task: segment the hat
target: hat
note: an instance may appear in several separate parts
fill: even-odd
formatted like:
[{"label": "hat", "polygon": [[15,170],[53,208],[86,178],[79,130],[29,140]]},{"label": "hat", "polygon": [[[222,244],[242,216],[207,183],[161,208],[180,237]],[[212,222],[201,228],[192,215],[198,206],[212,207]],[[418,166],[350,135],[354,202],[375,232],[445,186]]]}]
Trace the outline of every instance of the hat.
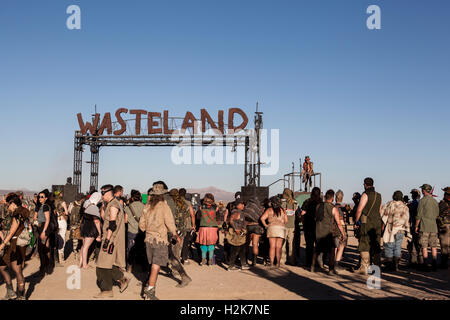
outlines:
[{"label": "hat", "polygon": [[150,193],[150,195],[161,195],[167,193],[168,191],[169,190],[165,189],[163,184],[157,183],[158,184],[154,184],[152,189],[153,189]]},{"label": "hat", "polygon": [[356,191],[353,195],[352,199],[359,198],[361,198],[361,194],[357,192]]},{"label": "hat", "polygon": [[420,187],[423,191],[424,190],[428,192],[431,192],[432,190],[432,186],[428,184],[424,184]]},{"label": "hat", "polygon": [[92,194],[89,199],[89,202],[95,205],[96,205],[102,200],[102,196],[100,192],[96,192]]},{"label": "hat", "polygon": [[417,189],[412,189],[410,192],[411,194],[416,193],[420,195],[420,191]]},{"label": "hat", "polygon": [[447,188],[442,189],[445,193],[450,194],[450,187],[445,187]]},{"label": "hat", "polygon": [[61,193],[62,192],[58,190],[54,192],[55,197],[56,196],[59,196]]}]

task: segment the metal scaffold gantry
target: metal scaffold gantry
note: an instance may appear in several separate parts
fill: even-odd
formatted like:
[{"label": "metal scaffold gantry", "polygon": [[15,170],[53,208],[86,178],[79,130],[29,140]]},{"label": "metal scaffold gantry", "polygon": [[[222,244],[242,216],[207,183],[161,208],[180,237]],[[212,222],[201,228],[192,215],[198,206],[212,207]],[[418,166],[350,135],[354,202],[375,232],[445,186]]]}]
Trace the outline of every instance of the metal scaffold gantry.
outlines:
[{"label": "metal scaffold gantry", "polygon": [[[262,127],[262,113],[256,109],[254,123],[256,128],[242,130],[232,135],[223,134],[220,138],[220,143],[217,143],[217,135],[204,134],[195,130],[186,129],[190,134],[190,138],[168,134],[139,135],[134,132],[131,123],[135,120],[125,120],[127,127],[126,132],[120,136],[110,135],[98,135],[98,127],[93,135],[88,133],[84,134],[80,131],[75,131],[74,142],[74,158],[73,177],[74,185],[76,185],[79,193],[81,194],[83,158],[84,147],[88,145],[91,155],[90,161],[86,162],[90,165],[90,189],[98,189],[98,185],[100,158],[100,150],[104,147],[163,147],[186,146],[207,146],[211,145],[232,147],[232,151],[236,151],[236,147],[244,147],[245,156],[244,179],[244,183],[245,187],[252,186],[260,187],[260,131]],[[175,117],[169,117],[168,122],[171,130],[176,130],[180,129],[183,118]],[[112,126],[116,128],[120,125],[115,121]],[[143,124],[147,123],[147,119],[143,117]]]}]

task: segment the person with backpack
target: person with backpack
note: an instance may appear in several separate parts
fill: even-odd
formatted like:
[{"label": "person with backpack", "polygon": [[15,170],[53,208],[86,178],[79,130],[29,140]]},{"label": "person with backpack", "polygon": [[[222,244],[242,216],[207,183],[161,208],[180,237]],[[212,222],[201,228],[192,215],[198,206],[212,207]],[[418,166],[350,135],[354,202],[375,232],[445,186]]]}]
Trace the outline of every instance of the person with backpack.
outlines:
[{"label": "person with backpack", "polygon": [[[198,232],[198,236],[196,241],[200,246],[202,261],[201,259],[200,265],[202,266],[206,264],[210,266],[213,264],[215,245],[218,239],[218,225],[216,219],[216,214],[218,210],[217,206],[215,204],[214,196],[210,193],[206,193],[203,200],[199,213],[201,214],[200,219],[200,227]],[[208,254],[208,262],[206,257]]]},{"label": "person with backpack", "polygon": [[38,202],[35,211],[34,218],[34,222],[37,227],[37,233],[39,237],[36,241],[38,241],[38,250],[40,261],[40,267],[39,272],[42,274],[49,274],[52,272],[51,267],[52,250],[51,249],[50,238],[57,230],[57,219],[55,223],[55,218],[49,198],[49,192],[47,189],[42,191],[38,194]]},{"label": "person with backpack", "polygon": [[132,267],[135,261],[135,250],[134,250],[136,238],[138,234],[139,230],[139,220],[142,214],[144,208],[144,204],[142,202],[142,198],[141,193],[137,190],[131,190],[130,194],[131,196],[128,205],[125,206],[125,219],[128,227],[127,232],[127,240],[126,257],[127,271],[130,272],[132,271]]},{"label": "person with backpack", "polygon": [[68,209],[70,222],[70,238],[73,244],[73,252],[75,256],[75,260],[78,260],[79,256],[79,251],[78,247],[79,243],[79,240],[82,240],[81,235],[81,230],[80,230],[82,210],[81,209],[84,202],[84,195],[77,195],[76,200],[70,204]]},{"label": "person with backpack", "polygon": [[337,273],[334,267],[335,244],[333,232],[333,224],[336,223],[337,227],[342,235],[344,242],[345,240],[345,234],[343,226],[341,223],[340,215],[338,209],[333,204],[335,193],[334,191],[330,189],[325,193],[325,202],[321,202],[316,209],[316,245],[312,261],[311,272],[315,272],[315,266],[317,258],[320,253],[329,254],[329,274]]},{"label": "person with backpack", "polygon": [[[0,252],[3,252],[3,256],[0,260],[0,272],[2,275],[6,284],[7,293],[4,299],[7,300],[14,299],[21,300],[25,300],[25,281],[22,270],[22,263],[25,259],[26,244],[24,246],[19,243],[19,238],[23,232],[28,233],[26,225],[29,215],[29,210],[23,207],[20,198],[14,194],[9,194],[6,199],[7,209],[9,214],[2,222],[0,236],[2,241],[0,245]],[[17,294],[13,289],[11,277],[6,269],[7,267],[13,270],[16,276],[17,284]]]},{"label": "person with backpack", "polygon": [[90,247],[94,241],[101,242],[101,231],[100,214],[98,205],[102,198],[101,194],[98,192],[96,192],[91,195],[89,199],[84,202],[82,212],[81,210],[81,215],[80,234],[82,238],[83,242],[80,252],[81,252],[79,260],[79,267],[83,269],[89,269],[88,260],[88,253]]}]

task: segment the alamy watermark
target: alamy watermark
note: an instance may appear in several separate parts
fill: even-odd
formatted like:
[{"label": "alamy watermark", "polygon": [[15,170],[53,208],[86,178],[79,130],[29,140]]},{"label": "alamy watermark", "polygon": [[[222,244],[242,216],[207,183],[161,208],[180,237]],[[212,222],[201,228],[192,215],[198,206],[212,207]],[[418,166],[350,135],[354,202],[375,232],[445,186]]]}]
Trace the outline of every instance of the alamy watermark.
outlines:
[{"label": "alamy watermark", "polygon": [[66,274],[70,274],[66,281],[66,285],[67,289],[72,290],[80,290],[81,288],[81,269],[76,265],[70,265],[66,270]]},{"label": "alamy watermark", "polygon": [[[249,156],[248,161],[249,164],[257,164],[256,153],[258,149],[258,138],[254,129],[243,130],[236,132],[229,130],[223,134],[218,130],[214,129],[209,129],[202,135],[203,139],[203,145],[196,145],[192,143],[196,136],[195,129],[193,134],[186,130],[182,131],[178,130],[172,133],[171,141],[178,141],[177,145],[172,148],[171,155],[171,160],[174,165],[190,165],[194,164],[199,165],[236,165],[245,164],[245,137],[248,137]],[[260,129],[260,135],[259,146],[261,169],[261,175],[274,175],[278,173],[280,157],[279,150],[279,129]]]}]

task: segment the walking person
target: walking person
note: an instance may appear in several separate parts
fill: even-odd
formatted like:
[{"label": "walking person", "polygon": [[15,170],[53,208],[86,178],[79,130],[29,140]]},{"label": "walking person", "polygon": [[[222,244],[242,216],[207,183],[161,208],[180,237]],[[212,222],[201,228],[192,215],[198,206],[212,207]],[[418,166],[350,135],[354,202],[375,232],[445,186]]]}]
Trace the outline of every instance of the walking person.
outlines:
[{"label": "walking person", "polygon": [[187,205],[184,199],[180,197],[177,189],[172,189],[169,194],[174,202],[174,209],[173,213],[176,228],[180,241],[169,243],[169,263],[171,267],[172,271],[176,271],[181,277],[181,283],[176,287],[184,287],[188,285],[192,280],[187,274],[184,268],[181,263],[181,255],[183,243],[187,233],[192,231],[190,226],[192,222],[191,217],[190,206]]},{"label": "walking person", "polygon": [[401,259],[401,254],[402,244],[405,233],[406,233],[408,238],[412,238],[410,233],[409,216],[409,210],[407,206],[403,201],[403,195],[401,191],[395,191],[393,195],[393,200],[387,203],[383,210],[382,217],[384,225],[384,232],[383,237],[386,271],[399,271],[399,263]]},{"label": "walking person", "polygon": [[101,188],[102,199],[106,206],[104,214],[104,218],[101,250],[98,257],[96,270],[97,280],[101,291],[94,298],[114,297],[112,289],[114,281],[119,282],[120,294],[127,288],[130,280],[124,276],[122,271],[125,267],[125,232],[124,213],[119,201],[114,197],[112,185],[106,185]]},{"label": "walking person", "polygon": [[[367,274],[369,266],[371,262],[381,268],[381,244],[380,246],[381,237],[382,219],[381,221],[382,207],[382,200],[381,195],[375,191],[373,178],[364,178],[364,187],[365,191],[362,195],[357,211],[355,219],[355,227],[360,229],[360,236],[358,250],[360,251],[361,259],[361,263],[358,269],[354,270],[356,273],[363,274]],[[358,228],[358,223],[360,221],[361,225]]]},{"label": "walking person", "polygon": [[55,211],[54,211],[57,216],[58,222],[58,232],[55,238],[55,244],[57,251],[56,267],[64,267],[64,252],[66,233],[67,229],[68,209],[66,202],[63,199],[63,195],[61,191],[55,191],[54,194],[55,198],[54,203]]},{"label": "walking person", "polygon": [[438,221],[439,235],[441,251],[441,255],[440,268],[446,269],[448,268],[448,264],[450,245],[450,187],[446,187],[445,189],[441,189],[445,192],[444,197],[439,204],[439,214]]},{"label": "walking person", "polygon": [[335,194],[333,190],[329,189],[325,195],[325,202],[321,202],[317,207],[316,212],[316,245],[312,261],[311,272],[315,272],[316,259],[320,253],[325,254],[329,254],[329,267],[328,274],[337,273],[336,269],[334,267],[334,261],[335,243],[333,233],[333,224],[336,223],[337,227],[344,238],[345,231],[340,221],[340,217],[338,209],[333,204]]},{"label": "walking person", "polygon": [[[169,251],[169,260],[168,265],[172,274],[176,273],[181,276],[181,282],[176,287],[181,288],[187,286],[192,280],[187,274],[180,260],[181,248],[182,243],[175,242],[175,243],[170,242],[168,247]],[[177,209],[177,205],[173,197],[169,193],[167,185],[162,181],[158,181],[153,183],[151,195],[156,194],[162,194],[165,202],[167,203],[174,219],[175,222],[178,218]],[[181,204],[181,198],[177,199],[178,203]],[[175,234],[170,237],[174,238]],[[178,234],[175,236],[179,236]]]},{"label": "walking person", "polygon": [[191,202],[186,199],[186,189],[182,188],[178,191],[180,197],[184,200],[186,204],[189,208],[190,218],[187,223],[187,227],[188,231],[185,236],[183,243],[181,254],[181,260],[183,264],[187,265],[190,263],[188,259],[192,258],[191,246],[193,241],[196,228],[196,223],[195,212]]},{"label": "walking person", "polygon": [[315,214],[317,207],[321,201],[321,191],[318,187],[314,187],[311,192],[311,196],[303,203],[301,210],[301,215],[303,219],[303,224],[304,234],[306,245],[306,259],[305,264],[306,268],[310,268],[312,264],[312,260],[314,251],[314,247],[316,239],[315,234],[316,229]]},{"label": "walking person", "polygon": [[147,285],[144,289],[144,300],[158,300],[155,293],[157,280],[160,267],[168,264],[169,260],[169,250],[168,233],[172,234],[178,243],[181,243],[181,240],[177,233],[174,218],[170,208],[164,198],[166,191],[160,184],[156,184],[150,192],[151,196],[150,201],[146,204],[139,222],[139,229],[146,233],[145,240],[148,263],[151,265],[150,277]]},{"label": "walking person", "polygon": [[410,221],[410,232],[412,236],[412,240],[408,241],[407,247],[409,254],[409,267],[414,268],[419,267],[417,266],[422,266],[423,262],[423,258],[422,251],[420,247],[419,238],[419,234],[417,233],[415,228],[417,219],[418,208],[420,197],[420,192],[418,189],[414,189],[410,192],[412,196],[412,201],[408,204]]},{"label": "walking person", "polygon": [[36,207],[34,217],[34,223],[36,224],[38,237],[36,241],[38,241],[38,252],[40,260],[40,270],[39,268],[40,274],[51,273],[51,258],[50,237],[52,229],[51,219],[52,209],[49,200],[49,195],[48,190],[44,190],[38,194],[38,199],[39,201]]},{"label": "walking person", "polygon": [[68,212],[69,212],[70,232],[70,238],[72,241],[73,246],[73,251],[75,260],[79,260],[79,239],[82,244],[81,229],[80,231],[81,221],[81,212],[82,204],[84,204],[84,195],[77,195],[75,201],[69,205]]},{"label": "walking person", "polygon": [[421,187],[424,197],[419,201],[415,230],[419,235],[419,242],[422,249],[423,261],[421,268],[422,271],[430,271],[429,265],[427,264],[428,254],[428,248],[431,247],[432,259],[432,271],[437,271],[437,258],[438,236],[437,219],[439,215],[439,205],[432,195],[432,187],[428,184],[423,184]]},{"label": "walking person", "polygon": [[341,230],[336,222],[333,223],[333,232],[335,243],[335,261],[334,268],[338,273],[344,270],[344,269],[340,263],[342,259],[344,251],[347,245],[347,238],[348,240],[346,225],[344,216],[344,212],[345,208],[342,203],[344,196],[343,190],[338,190],[335,195],[335,207],[338,211],[339,215],[339,220],[342,227],[342,232]]},{"label": "walking person", "polygon": [[[4,252],[0,260],[0,271],[6,284],[7,292],[4,300],[9,300],[14,299],[21,300],[25,300],[25,282],[22,270],[22,264],[25,259],[26,246],[19,246],[18,239],[22,232],[28,232],[27,225],[28,219],[30,214],[29,210],[23,207],[20,199],[16,194],[11,194],[6,197],[6,203],[8,214],[1,224],[1,229],[0,236],[2,241],[0,245],[0,252]],[[7,267],[12,270],[15,274],[17,282],[17,292],[14,292],[11,277],[9,273],[6,269]]]},{"label": "walking person", "polygon": [[[206,263],[210,266],[213,264],[215,245],[217,243],[218,237],[217,231],[218,227],[216,219],[217,206],[215,204],[214,196],[210,193],[206,193],[203,200],[200,210],[201,217],[200,218],[200,227],[198,232],[198,236],[196,242],[200,244],[201,255],[202,261],[201,259],[200,265],[206,265]],[[206,259],[208,254],[208,260]]]},{"label": "walking person", "polygon": [[238,199],[235,204],[236,206],[232,213],[230,217],[230,227],[228,231],[228,235],[227,239],[231,246],[230,263],[227,271],[233,271],[238,269],[235,265],[236,258],[239,256],[242,271],[250,268],[247,263],[246,250],[246,237],[247,231],[243,213],[244,207],[244,203],[242,199]]},{"label": "walking person", "polygon": [[137,190],[131,190],[130,195],[131,196],[128,204],[125,208],[125,217],[127,224],[127,238],[126,257],[127,271],[131,273],[135,260],[135,252],[134,248],[137,235],[139,231],[139,221],[144,209],[144,205],[142,202],[142,197],[141,193]]},{"label": "walking person", "polygon": [[256,196],[249,199],[246,204],[243,212],[244,214],[247,226],[247,232],[249,236],[252,247],[252,266],[256,266],[257,262],[257,258],[259,254],[259,245],[261,237],[264,233],[264,229],[261,224],[260,219],[264,211],[264,209],[261,204],[258,198]]},{"label": "walking person", "polygon": [[297,201],[294,198],[293,192],[289,188],[285,188],[283,192],[281,201],[282,207],[285,211],[288,218],[288,221],[286,225],[286,239],[285,243],[286,257],[286,263],[290,265],[295,265],[296,263],[295,258],[296,260],[296,251],[297,249],[294,244],[295,228],[295,222],[296,218],[295,213],[297,211],[298,205]]},{"label": "walking person", "polygon": [[81,216],[80,234],[82,241],[81,253],[79,259],[79,268],[86,269],[91,268],[88,264],[88,260],[89,250],[94,241],[101,242],[102,238],[101,237],[101,226],[100,217],[99,204],[102,199],[102,195],[98,192],[94,192],[90,197],[90,198],[83,203],[82,218]]},{"label": "walking person", "polygon": [[[261,221],[263,225],[267,230],[267,236],[269,239],[270,249],[269,247],[270,268],[279,268],[280,266],[282,254],[282,246],[284,241],[286,237],[286,224],[288,220],[285,210],[281,208],[281,202],[279,197],[275,196],[270,198],[271,207],[265,211],[265,212],[261,217]],[[276,257],[276,266],[274,263]],[[268,224],[265,224],[267,220]]]}]

